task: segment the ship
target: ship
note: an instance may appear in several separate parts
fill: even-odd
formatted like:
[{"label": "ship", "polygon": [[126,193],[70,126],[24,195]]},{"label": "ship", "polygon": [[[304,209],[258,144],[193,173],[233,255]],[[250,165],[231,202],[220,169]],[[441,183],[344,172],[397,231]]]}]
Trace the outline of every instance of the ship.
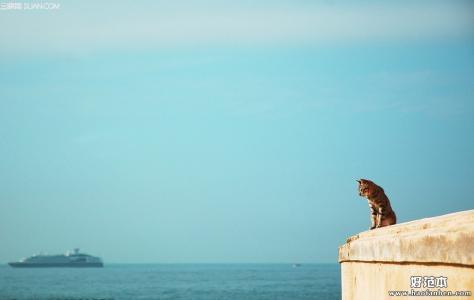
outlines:
[{"label": "ship", "polygon": [[75,248],[73,252],[68,252],[64,254],[54,255],[39,254],[24,258],[17,262],[10,262],[8,263],[11,267],[16,268],[34,268],[57,267],[103,267],[103,262],[101,258],[79,252],[79,248]]}]

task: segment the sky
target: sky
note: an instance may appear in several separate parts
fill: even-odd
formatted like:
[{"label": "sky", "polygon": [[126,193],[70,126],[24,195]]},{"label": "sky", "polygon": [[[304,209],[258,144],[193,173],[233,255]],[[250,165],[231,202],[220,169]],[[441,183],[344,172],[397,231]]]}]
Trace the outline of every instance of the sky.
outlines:
[{"label": "sky", "polygon": [[0,260],[1,264],[37,253],[62,253],[75,247],[103,258],[106,263],[337,263],[337,248],[349,237],[370,227],[368,201],[358,196],[356,179],[369,178],[384,187],[400,223],[474,208],[474,138],[474,4],[468,1],[417,1],[212,1],[58,1],[59,10],[0,9],[0,103]]}]

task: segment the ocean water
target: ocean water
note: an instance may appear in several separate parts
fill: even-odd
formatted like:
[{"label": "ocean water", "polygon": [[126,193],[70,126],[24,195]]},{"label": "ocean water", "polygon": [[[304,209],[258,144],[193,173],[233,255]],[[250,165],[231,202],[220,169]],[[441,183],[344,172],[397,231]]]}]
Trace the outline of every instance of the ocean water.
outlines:
[{"label": "ocean water", "polygon": [[0,266],[0,300],[23,300],[27,299],[50,300],[113,300],[138,299],[142,300],[155,299],[209,299],[242,300],[278,299],[299,300],[308,299],[331,300],[340,299],[340,270],[338,264],[303,264],[299,267],[294,267],[290,264],[106,264],[104,268],[60,268],[14,269],[6,265]]}]

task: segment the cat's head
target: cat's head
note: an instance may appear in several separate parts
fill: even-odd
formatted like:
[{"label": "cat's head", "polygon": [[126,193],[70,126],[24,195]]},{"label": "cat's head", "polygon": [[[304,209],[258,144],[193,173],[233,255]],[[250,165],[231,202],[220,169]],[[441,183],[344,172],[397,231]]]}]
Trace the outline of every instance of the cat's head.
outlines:
[{"label": "cat's head", "polygon": [[375,191],[375,185],[372,181],[365,179],[360,179],[356,181],[359,183],[358,191],[359,189],[359,196],[361,196],[367,198]]}]

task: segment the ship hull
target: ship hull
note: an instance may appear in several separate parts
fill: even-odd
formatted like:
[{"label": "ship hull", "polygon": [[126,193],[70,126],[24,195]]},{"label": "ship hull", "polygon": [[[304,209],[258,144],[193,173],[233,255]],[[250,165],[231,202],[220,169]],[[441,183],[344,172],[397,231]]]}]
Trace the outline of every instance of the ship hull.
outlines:
[{"label": "ship hull", "polygon": [[103,263],[99,262],[95,263],[30,263],[14,262],[10,262],[9,265],[14,268],[49,268],[53,267],[72,268],[99,268],[103,267]]}]

